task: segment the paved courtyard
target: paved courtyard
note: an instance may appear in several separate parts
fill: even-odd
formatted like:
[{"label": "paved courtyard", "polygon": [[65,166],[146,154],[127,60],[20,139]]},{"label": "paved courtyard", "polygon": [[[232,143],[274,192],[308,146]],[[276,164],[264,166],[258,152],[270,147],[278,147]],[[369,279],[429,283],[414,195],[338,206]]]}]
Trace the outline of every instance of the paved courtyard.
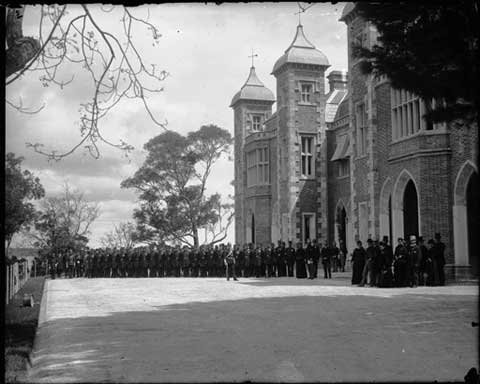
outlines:
[{"label": "paved courtyard", "polygon": [[478,328],[473,328],[471,323],[478,320],[478,286],[460,286],[389,289],[350,287],[346,275],[336,274],[332,280],[301,281],[287,278],[273,279],[242,279],[236,282],[213,278],[119,279],[89,279],[49,280],[46,288],[30,378],[32,382],[144,382],[281,381],[461,381],[470,367],[478,367]]}]

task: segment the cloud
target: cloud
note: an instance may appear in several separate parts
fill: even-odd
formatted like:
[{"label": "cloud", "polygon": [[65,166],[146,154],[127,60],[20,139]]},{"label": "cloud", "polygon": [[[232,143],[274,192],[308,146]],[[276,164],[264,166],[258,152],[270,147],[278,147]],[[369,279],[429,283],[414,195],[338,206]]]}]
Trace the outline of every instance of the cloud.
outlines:
[{"label": "cloud", "polygon": [[[199,4],[192,3],[139,6],[130,10],[138,17],[150,16],[150,21],[156,25],[162,35],[156,48],[151,46],[151,32],[141,26],[133,30],[134,39],[145,62],[172,74],[163,82],[164,92],[149,95],[147,102],[158,121],[168,120],[168,128],[183,134],[198,129],[201,125],[213,123],[233,132],[233,112],[229,107],[230,101],[246,80],[251,63],[249,57],[252,47],[258,55],[255,61],[257,75],[276,94],[276,81],[271,71],[275,62],[287,48],[293,39],[298,20],[296,3],[275,3]],[[6,98],[17,103],[20,97],[24,105],[35,107],[45,104],[45,108],[36,115],[21,114],[6,106],[6,150],[25,157],[24,165],[40,177],[48,196],[62,191],[64,179],[84,192],[86,197],[101,204],[104,211],[92,228],[92,239],[94,243],[117,222],[130,220],[136,197],[133,191],[119,188],[121,181],[135,172],[144,160],[143,145],[151,138],[164,131],[149,118],[140,101],[127,99],[121,102],[100,123],[100,129],[105,138],[117,144],[121,138],[135,147],[129,161],[117,150],[100,142],[101,159],[94,160],[82,150],[58,163],[52,163],[25,147],[25,142],[41,142],[49,149],[66,150],[78,143],[81,138],[78,124],[80,103],[88,101],[92,95],[92,83],[82,65],[68,64],[61,74],[66,77],[75,73],[75,80],[61,91],[57,86],[43,87],[39,80],[40,72],[31,72],[6,88]],[[331,65],[330,70],[347,68],[347,52],[346,25],[338,20],[344,4],[316,4],[301,15],[306,35],[315,46],[327,55]],[[222,160],[214,168],[207,189],[208,193],[220,192],[224,195],[232,194],[233,162]],[[121,7],[109,14],[103,14],[98,5],[87,5],[104,27],[118,35],[123,34],[119,20]],[[24,19],[25,35],[38,35],[38,7],[28,7]],[[71,18],[77,13],[80,5],[71,5]],[[233,226],[228,239],[233,242]]]}]

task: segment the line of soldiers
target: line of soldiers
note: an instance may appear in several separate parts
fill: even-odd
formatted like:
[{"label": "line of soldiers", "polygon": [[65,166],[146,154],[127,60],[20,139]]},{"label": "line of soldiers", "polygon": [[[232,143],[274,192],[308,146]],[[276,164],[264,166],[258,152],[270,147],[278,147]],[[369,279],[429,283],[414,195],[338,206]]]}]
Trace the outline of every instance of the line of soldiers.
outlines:
[{"label": "line of soldiers", "polygon": [[352,284],[376,286],[381,287],[416,287],[420,285],[434,286],[439,285],[445,285],[445,276],[444,271],[445,259],[444,255],[445,245],[441,240],[441,234],[435,233],[435,240],[430,239],[426,247],[422,237],[410,236],[410,241],[406,242],[403,238],[399,238],[394,252],[388,241],[388,236],[384,237],[382,241],[368,239],[366,250],[362,245],[362,241],[357,241],[357,247],[352,254]]},{"label": "line of soldiers", "polygon": [[279,241],[277,247],[273,243],[266,246],[247,244],[242,247],[236,245],[232,248],[230,244],[223,244],[212,246],[201,246],[197,249],[163,246],[140,247],[133,249],[88,249],[75,252],[70,249],[63,252],[52,252],[47,256],[50,278],[61,277],[113,278],[118,277],[228,277],[227,270],[236,278],[236,274],[242,277],[279,277],[316,278],[319,262],[324,266],[324,278],[331,278],[332,265],[337,265],[336,260],[343,260],[343,267],[340,262],[339,268],[344,270],[346,251],[334,245],[330,246],[326,243],[322,246],[308,240],[304,248],[300,242],[295,249],[291,241],[286,245],[284,241]]}]

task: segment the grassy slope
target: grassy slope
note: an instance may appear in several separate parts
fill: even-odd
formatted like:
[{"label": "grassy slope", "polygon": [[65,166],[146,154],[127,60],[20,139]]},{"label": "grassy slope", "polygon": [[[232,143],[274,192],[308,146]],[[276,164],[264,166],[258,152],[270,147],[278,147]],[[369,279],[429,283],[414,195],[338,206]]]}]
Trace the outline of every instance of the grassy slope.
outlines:
[{"label": "grassy slope", "polygon": [[[24,380],[28,365],[29,355],[32,349],[40,310],[40,304],[42,296],[45,277],[38,277],[29,279],[15,296],[11,302],[5,307],[5,376],[6,382],[16,382]],[[33,294],[35,305],[32,307],[23,307],[23,294]]]}]

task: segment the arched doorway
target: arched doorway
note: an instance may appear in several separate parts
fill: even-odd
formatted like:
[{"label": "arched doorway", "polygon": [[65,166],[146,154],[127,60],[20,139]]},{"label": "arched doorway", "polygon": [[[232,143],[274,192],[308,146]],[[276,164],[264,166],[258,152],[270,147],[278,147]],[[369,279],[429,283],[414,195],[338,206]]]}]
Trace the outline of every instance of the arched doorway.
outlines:
[{"label": "arched doorway", "polygon": [[421,227],[421,213],[418,206],[420,192],[418,186],[412,174],[404,169],[399,175],[394,185],[391,197],[391,237],[392,235],[391,244],[396,244],[397,239],[401,237],[407,239],[407,236],[414,234],[418,235]]},{"label": "arched doorway", "polygon": [[337,211],[337,229],[338,235],[336,239],[334,240],[337,242],[337,246],[339,246],[342,242],[345,247],[347,243],[347,214],[345,209],[342,205]]},{"label": "arched doorway", "polygon": [[479,276],[479,262],[480,242],[478,234],[478,228],[480,228],[480,221],[479,217],[480,207],[480,197],[479,178],[478,173],[472,173],[472,174],[468,183],[466,193],[467,221],[468,247],[468,261],[472,268],[472,271],[475,276]]},{"label": "arched doorway", "polygon": [[416,189],[415,185],[412,180],[409,180],[405,188],[403,199],[403,212],[404,236],[407,240],[409,235],[414,235],[418,236],[419,232],[418,217],[418,198]]}]

